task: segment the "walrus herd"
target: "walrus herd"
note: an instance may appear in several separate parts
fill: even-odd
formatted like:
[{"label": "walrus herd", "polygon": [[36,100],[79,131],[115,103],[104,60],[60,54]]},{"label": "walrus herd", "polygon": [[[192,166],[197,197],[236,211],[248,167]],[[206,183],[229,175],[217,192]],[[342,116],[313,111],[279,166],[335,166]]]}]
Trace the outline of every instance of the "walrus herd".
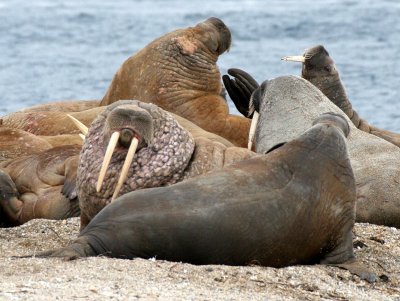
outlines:
[{"label": "walrus herd", "polygon": [[[34,256],[73,258],[102,255],[121,258],[150,257],[196,264],[259,265],[281,267],[290,265],[319,263],[340,266],[370,282],[378,278],[353,257],[352,230],[356,221],[372,223],[400,228],[400,168],[396,164],[400,159],[400,135],[374,127],[359,117],[352,107],[333,61],[324,47],[320,45],[307,49],[303,56],[287,56],[283,60],[302,62],[302,77],[284,76],[258,83],[245,70],[231,69],[222,77],[217,66],[218,56],[230,49],[232,38],[230,30],[220,19],[212,17],[192,27],[177,30],[160,37],[126,60],[116,73],[102,100],[56,102],[39,105],[3,116],[0,121],[0,227],[15,227],[35,218],[59,219],[80,216],[81,230],[78,238],[65,248],[43,252]],[[229,115],[228,103],[223,96],[222,82],[235,105],[244,116]]]}]

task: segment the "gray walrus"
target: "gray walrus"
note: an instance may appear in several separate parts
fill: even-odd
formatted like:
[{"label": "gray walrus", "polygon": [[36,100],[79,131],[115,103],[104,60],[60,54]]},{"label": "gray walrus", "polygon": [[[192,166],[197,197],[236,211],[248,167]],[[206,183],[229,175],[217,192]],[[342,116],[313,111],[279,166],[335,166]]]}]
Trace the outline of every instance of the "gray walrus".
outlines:
[{"label": "gray walrus", "polygon": [[154,105],[132,100],[125,100],[111,104],[93,121],[84,142],[80,156],[77,180],[77,190],[81,211],[81,224],[82,228],[105,206],[118,196],[137,189],[170,185],[255,155],[254,153],[243,148],[235,147],[224,139],[203,130],[180,117],[175,116]]},{"label": "gray walrus", "polygon": [[[358,129],[350,122],[351,132],[348,138],[348,147],[351,161],[356,179],[357,191],[357,214],[356,221],[396,227],[400,229],[400,190],[398,184],[400,180],[400,169],[398,165],[400,158],[400,151],[398,147],[380,138]],[[334,104],[316,87],[304,79],[293,76],[283,76],[275,79],[263,82],[261,86],[254,90],[251,97],[250,115],[255,111],[260,113],[255,132],[256,152],[262,153],[275,145],[292,139],[307,128],[307,124],[322,113],[331,111],[341,115],[350,121],[343,111]],[[246,85],[248,89],[252,89],[247,83],[249,79],[241,80],[250,76],[241,71],[239,76],[231,81],[231,85],[234,89],[227,88],[228,93],[234,94],[241,90],[241,85]],[[237,100],[249,94],[245,92],[239,92],[240,97],[232,97]],[[247,102],[243,98],[240,102]],[[236,70],[232,74],[237,75]]]},{"label": "gray walrus", "polygon": [[101,211],[69,246],[58,250],[43,252],[36,257],[61,257],[72,259],[88,256],[104,255],[112,257],[127,258],[143,257],[186,262],[196,264],[217,264],[240,265],[256,264],[277,267],[299,264],[323,263],[340,265],[370,281],[374,281],[376,277],[354,263],[352,236],[355,214],[355,181],[347,152],[345,136],[350,132],[347,123],[341,116],[327,114],[317,119],[314,126],[299,137],[265,155],[239,162],[215,172],[166,187],[145,189],[125,194]]},{"label": "gray walrus", "polygon": [[295,61],[302,62],[302,77],[309,81],[322,91],[330,100],[346,113],[346,114],[354,124],[359,129],[377,136],[386,140],[400,147],[400,134],[378,128],[370,124],[359,116],[357,112],[353,108],[340,77],[339,73],[332,59],[326,49],[321,45],[317,45],[306,50],[303,56],[288,56],[281,59],[288,61]]}]

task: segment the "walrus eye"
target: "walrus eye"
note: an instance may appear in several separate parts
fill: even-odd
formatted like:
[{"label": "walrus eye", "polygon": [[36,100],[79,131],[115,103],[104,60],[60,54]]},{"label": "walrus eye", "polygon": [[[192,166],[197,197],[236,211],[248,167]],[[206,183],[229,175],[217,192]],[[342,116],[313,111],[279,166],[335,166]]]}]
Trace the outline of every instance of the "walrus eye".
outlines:
[{"label": "walrus eye", "polygon": [[130,148],[129,147],[134,136],[134,132],[130,129],[125,129],[127,128],[123,129],[122,129],[120,133],[119,142],[120,145],[126,148]]}]

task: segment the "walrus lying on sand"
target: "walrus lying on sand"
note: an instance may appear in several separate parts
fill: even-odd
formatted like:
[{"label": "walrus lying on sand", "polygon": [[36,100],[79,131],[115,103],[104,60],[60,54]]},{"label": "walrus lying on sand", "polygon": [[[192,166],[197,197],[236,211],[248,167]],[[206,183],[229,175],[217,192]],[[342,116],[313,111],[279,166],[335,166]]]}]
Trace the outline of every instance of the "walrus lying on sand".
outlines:
[{"label": "walrus lying on sand", "polygon": [[[39,153],[26,156],[7,161],[3,161],[0,165],[0,227],[7,227],[20,225],[34,218],[63,219],[70,217],[79,216],[79,206],[78,201],[74,192],[78,159],[80,148],[78,145],[51,148]],[[64,194],[60,193],[64,188]]]},{"label": "walrus lying on sand", "polygon": [[[256,147],[256,152],[263,153],[275,145],[292,139],[305,130],[310,122],[322,113],[330,111],[339,114],[348,119],[347,115],[327,98],[319,89],[304,79],[292,76],[285,76],[266,81],[251,93],[251,100],[244,98],[249,95],[248,91],[254,87],[254,79],[243,71],[227,85],[227,91],[235,101],[240,99],[241,107],[245,107],[243,103],[250,103],[249,115],[259,116],[258,122],[254,123]],[[400,149],[391,143],[362,131],[358,129],[350,122],[351,132],[348,138],[348,149],[356,180],[357,190],[357,212],[356,222],[366,222],[400,228],[400,190],[398,184],[400,180],[400,169],[398,165],[400,158]],[[230,73],[235,76],[238,72],[231,69]],[[245,91],[240,87],[247,86]],[[229,80],[225,76],[225,81]]]},{"label": "walrus lying on sand", "polygon": [[355,182],[346,147],[346,140],[349,130],[346,120],[339,116],[327,114],[317,119],[314,126],[299,137],[265,155],[242,161],[214,172],[167,187],[146,189],[125,194],[101,211],[69,246],[57,250],[40,253],[37,257],[63,257],[69,259],[90,256],[104,255],[112,257],[129,258],[141,257],[201,264],[217,264],[240,265],[256,264],[277,267],[299,264],[323,263],[342,266],[370,281],[375,281],[376,277],[354,262],[352,236],[355,214]]},{"label": "walrus lying on sand", "polygon": [[154,187],[170,185],[212,170],[219,169],[226,165],[256,155],[242,148],[234,147],[226,140],[203,130],[182,118],[175,119],[173,115],[152,104],[148,104],[137,101],[127,100],[117,102],[110,105],[96,119],[91,125],[82,148],[77,181],[77,188],[81,211],[81,222],[82,228],[105,206],[118,196],[140,188]]},{"label": "walrus lying on sand", "polygon": [[322,91],[330,100],[346,113],[355,126],[361,130],[372,134],[384,139],[400,147],[400,134],[377,128],[358,116],[357,111],[354,111],[341,80],[339,73],[332,59],[326,49],[321,45],[317,45],[306,50],[303,56],[287,56],[282,58],[281,60],[290,61],[302,62],[302,77],[309,81]]},{"label": "walrus lying on sand", "polygon": [[[44,152],[3,162],[0,166],[3,175],[0,179],[0,212],[0,217],[5,221],[2,226],[12,226],[21,224],[33,218],[57,219],[79,215],[79,208],[67,211],[66,206],[70,198],[75,205],[77,193],[80,199],[82,227],[110,201],[113,195],[146,187],[154,187],[174,183],[252,156],[257,154],[238,147],[233,147],[232,143],[221,137],[205,131],[184,118],[168,113],[154,105],[132,101],[121,101],[106,107],[102,107],[99,115],[87,134],[81,155],[80,167],[77,173],[79,146],[67,146],[49,149]],[[119,139],[112,138],[116,143],[115,152],[108,168],[104,168],[102,181],[97,180],[109,139],[115,132],[120,133]],[[131,163],[127,163],[127,174],[120,178],[119,188],[115,187],[131,142],[134,137],[139,139],[137,155],[130,155]],[[68,176],[68,183],[64,183],[65,171],[73,171],[74,177]],[[75,175],[78,173],[77,186],[82,189],[75,189]],[[13,139],[17,145],[22,141]],[[97,193],[97,182],[101,183]],[[16,148],[11,144],[10,151]]]},{"label": "walrus lying on sand", "polygon": [[[249,119],[229,114],[229,108],[222,95],[221,75],[216,64],[219,56],[230,48],[231,42],[231,34],[227,26],[219,18],[210,18],[192,27],[173,31],[155,40],[124,62],[115,75],[100,105],[104,106],[122,99],[139,99],[144,102],[153,103],[168,111],[188,119],[202,128],[225,138],[238,146],[245,146],[250,123]],[[94,118],[93,114],[82,112],[96,107],[99,103],[95,101],[85,102],[77,102],[55,103],[33,107],[3,117],[3,125],[8,127],[21,129],[35,134],[48,136],[77,133],[76,129],[65,114],[69,113],[88,126]]]}]

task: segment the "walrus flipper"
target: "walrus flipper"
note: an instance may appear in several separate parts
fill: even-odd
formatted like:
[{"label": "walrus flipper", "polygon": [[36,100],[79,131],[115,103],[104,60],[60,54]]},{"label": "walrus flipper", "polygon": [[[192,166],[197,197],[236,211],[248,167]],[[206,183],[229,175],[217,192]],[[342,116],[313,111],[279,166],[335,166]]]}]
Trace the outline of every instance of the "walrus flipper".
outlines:
[{"label": "walrus flipper", "polygon": [[255,79],[250,75],[246,72],[240,69],[232,68],[228,70],[228,74],[234,77],[234,79],[230,79],[229,75],[224,75],[222,78],[227,91],[233,102],[240,113],[247,117],[252,118],[252,112],[249,111],[250,101],[252,93],[260,86]]},{"label": "walrus flipper", "polygon": [[19,194],[14,182],[6,172],[0,170],[0,227],[10,227],[19,225],[18,218],[20,210],[16,205],[19,201]]},{"label": "walrus flipper", "polygon": [[73,200],[77,198],[76,184],[77,170],[79,162],[79,155],[68,158],[64,164],[65,172],[65,178],[63,186],[61,192],[64,196],[71,200]]}]

